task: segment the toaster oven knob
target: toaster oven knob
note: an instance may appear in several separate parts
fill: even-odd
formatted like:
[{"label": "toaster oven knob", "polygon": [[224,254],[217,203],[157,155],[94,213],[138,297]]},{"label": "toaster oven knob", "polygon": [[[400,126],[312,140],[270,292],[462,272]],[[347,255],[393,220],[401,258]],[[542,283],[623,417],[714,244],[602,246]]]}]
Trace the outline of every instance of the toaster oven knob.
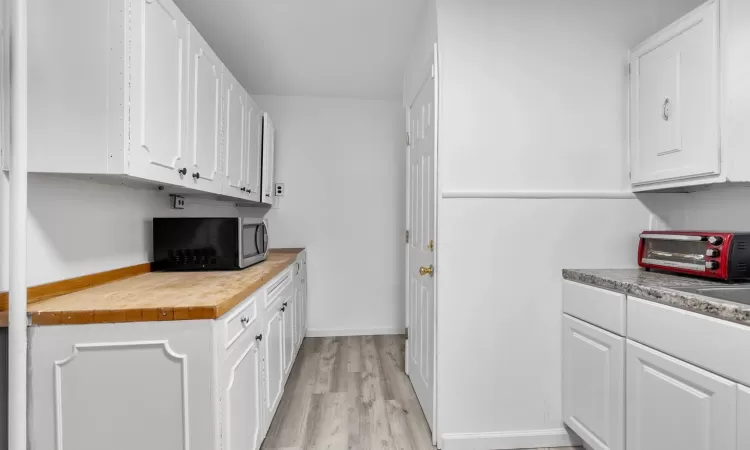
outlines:
[{"label": "toaster oven knob", "polygon": [[720,250],[711,248],[706,250],[706,256],[713,257],[718,257],[720,254]]},{"label": "toaster oven knob", "polygon": [[712,270],[717,270],[719,267],[719,262],[717,261],[706,261],[705,265],[707,269]]},{"label": "toaster oven knob", "polygon": [[722,244],[723,240],[724,239],[720,236],[712,236],[708,238],[708,242],[713,245],[715,245],[717,246]]}]

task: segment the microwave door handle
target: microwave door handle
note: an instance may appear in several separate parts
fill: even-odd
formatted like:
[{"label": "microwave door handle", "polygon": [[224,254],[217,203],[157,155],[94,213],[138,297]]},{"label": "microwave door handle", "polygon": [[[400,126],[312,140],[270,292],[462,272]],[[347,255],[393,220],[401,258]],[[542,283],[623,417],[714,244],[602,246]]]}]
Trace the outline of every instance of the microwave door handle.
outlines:
[{"label": "microwave door handle", "polygon": [[269,252],[268,243],[268,232],[266,223],[265,222],[262,224],[263,232],[263,253],[264,255],[268,253]]},{"label": "microwave door handle", "polygon": [[255,235],[254,242],[256,249],[257,255],[261,255],[264,253],[261,249],[259,238],[259,234],[260,234],[262,228],[262,224],[256,227],[256,231]]}]

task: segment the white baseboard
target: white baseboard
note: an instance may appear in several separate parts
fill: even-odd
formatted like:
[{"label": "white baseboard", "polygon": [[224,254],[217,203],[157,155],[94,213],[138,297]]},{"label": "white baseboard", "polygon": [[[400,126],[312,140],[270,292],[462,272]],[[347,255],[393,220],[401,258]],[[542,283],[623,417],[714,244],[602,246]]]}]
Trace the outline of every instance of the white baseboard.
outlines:
[{"label": "white baseboard", "polygon": [[351,329],[308,329],[305,337],[333,337],[356,336],[383,335],[396,335],[405,333],[405,328],[401,327],[383,327],[379,328]]},{"label": "white baseboard", "polygon": [[478,433],[449,433],[442,436],[443,445],[442,450],[493,450],[541,448],[548,447],[557,447],[578,446],[582,443],[575,434],[563,428],[555,429],[519,431]]}]

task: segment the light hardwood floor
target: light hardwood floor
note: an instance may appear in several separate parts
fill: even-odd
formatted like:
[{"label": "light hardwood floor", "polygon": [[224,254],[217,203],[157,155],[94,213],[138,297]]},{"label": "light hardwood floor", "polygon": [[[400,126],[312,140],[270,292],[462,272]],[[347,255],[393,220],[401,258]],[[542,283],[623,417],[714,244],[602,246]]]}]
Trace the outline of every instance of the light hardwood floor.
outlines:
[{"label": "light hardwood floor", "polygon": [[430,431],[411,384],[404,372],[404,336],[363,336],[357,337],[309,338],[304,340],[289,378],[280,404],[261,450],[371,450],[433,450]]}]

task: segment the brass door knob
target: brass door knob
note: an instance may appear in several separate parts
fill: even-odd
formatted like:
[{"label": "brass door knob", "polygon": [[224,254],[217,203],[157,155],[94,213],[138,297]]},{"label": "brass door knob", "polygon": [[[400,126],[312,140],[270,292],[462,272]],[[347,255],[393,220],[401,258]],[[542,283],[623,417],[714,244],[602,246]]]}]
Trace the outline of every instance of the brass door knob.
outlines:
[{"label": "brass door knob", "polygon": [[425,275],[431,275],[431,277],[434,273],[434,269],[432,265],[428,266],[430,267],[420,267],[419,271],[420,275],[424,276]]}]

